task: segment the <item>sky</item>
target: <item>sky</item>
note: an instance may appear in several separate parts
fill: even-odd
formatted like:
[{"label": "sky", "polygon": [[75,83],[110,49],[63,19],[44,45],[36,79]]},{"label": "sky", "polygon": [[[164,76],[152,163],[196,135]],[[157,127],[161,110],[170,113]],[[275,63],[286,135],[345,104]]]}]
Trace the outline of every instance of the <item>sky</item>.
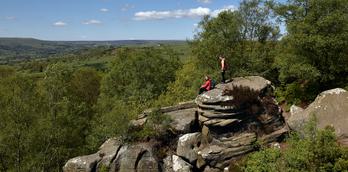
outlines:
[{"label": "sky", "polygon": [[240,0],[0,0],[0,37],[18,37],[35,38],[45,40],[132,40],[136,39],[167,40],[184,40],[192,38],[196,30],[197,23],[201,20],[204,15],[216,15],[221,11],[230,9],[233,10],[238,8]]}]

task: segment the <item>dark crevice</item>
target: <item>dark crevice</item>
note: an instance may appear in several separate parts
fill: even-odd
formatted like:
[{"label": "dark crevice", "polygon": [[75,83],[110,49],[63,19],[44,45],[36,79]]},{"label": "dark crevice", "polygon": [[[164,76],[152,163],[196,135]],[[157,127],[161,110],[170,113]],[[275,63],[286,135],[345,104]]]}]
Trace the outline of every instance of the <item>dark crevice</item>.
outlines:
[{"label": "dark crevice", "polygon": [[148,151],[146,150],[142,150],[139,154],[136,160],[135,165],[135,170],[134,168],[135,172],[137,172],[138,166],[139,163],[142,158]]},{"label": "dark crevice", "polygon": [[115,155],[114,155],[110,161],[111,163],[114,162],[117,157],[117,156],[119,153],[119,152],[123,146],[124,145],[120,145],[116,151]]}]

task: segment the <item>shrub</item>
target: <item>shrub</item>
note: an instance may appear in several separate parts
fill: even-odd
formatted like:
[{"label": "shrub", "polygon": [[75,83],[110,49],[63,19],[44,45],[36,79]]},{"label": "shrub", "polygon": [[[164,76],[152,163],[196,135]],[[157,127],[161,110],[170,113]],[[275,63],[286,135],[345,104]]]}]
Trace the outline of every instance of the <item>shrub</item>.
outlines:
[{"label": "shrub", "polygon": [[306,126],[304,136],[297,133],[292,133],[287,141],[287,148],[283,151],[273,148],[264,148],[259,151],[248,156],[242,167],[244,171],[282,171],[334,171],[336,172],[348,170],[348,154],[347,149],[341,147],[337,144],[334,129],[329,127],[322,130],[316,130],[315,121],[313,118]]},{"label": "shrub", "polygon": [[231,106],[236,106],[240,108],[243,107],[248,107],[253,104],[258,103],[256,104],[260,103],[259,97],[260,93],[259,91],[256,91],[248,87],[238,86],[233,86],[232,88],[228,88],[224,90],[223,91],[223,95],[226,96],[233,96],[233,100],[228,101],[224,104],[222,105]]}]

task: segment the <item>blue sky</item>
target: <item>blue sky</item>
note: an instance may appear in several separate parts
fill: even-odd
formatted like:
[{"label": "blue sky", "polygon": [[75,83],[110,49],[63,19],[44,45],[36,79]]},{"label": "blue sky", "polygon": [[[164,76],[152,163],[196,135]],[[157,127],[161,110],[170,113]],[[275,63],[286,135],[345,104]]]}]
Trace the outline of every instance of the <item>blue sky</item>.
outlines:
[{"label": "blue sky", "polygon": [[202,16],[206,14],[215,15],[222,10],[237,8],[240,0],[0,0],[0,37],[28,37],[46,40],[118,40],[141,39],[177,39],[181,40],[193,38],[195,29],[195,24],[199,22]]}]

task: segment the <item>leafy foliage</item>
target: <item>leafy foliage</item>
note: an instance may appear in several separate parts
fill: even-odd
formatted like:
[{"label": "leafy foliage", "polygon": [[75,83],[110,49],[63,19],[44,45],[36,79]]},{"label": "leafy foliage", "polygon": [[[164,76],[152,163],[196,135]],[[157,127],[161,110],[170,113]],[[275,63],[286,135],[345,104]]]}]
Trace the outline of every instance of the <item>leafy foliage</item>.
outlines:
[{"label": "leafy foliage", "polygon": [[227,105],[233,106],[234,105],[241,108],[242,107],[249,107],[254,104],[256,103],[260,103],[259,97],[260,93],[261,92],[252,89],[248,87],[240,86],[234,86],[231,88],[225,88],[223,91],[223,95],[227,96],[231,96],[234,98],[231,100],[224,103],[227,103],[223,105],[229,106]]},{"label": "leafy foliage", "polygon": [[284,151],[274,148],[264,148],[260,151],[252,154],[247,158],[243,167],[243,171],[279,171],[283,172],[288,171],[334,171],[336,172],[348,170],[347,161],[348,163],[348,150],[339,146],[336,141],[335,134],[333,128],[326,128],[323,130],[316,130],[314,119],[306,125],[307,129],[304,136],[294,133],[287,139],[287,147]]},{"label": "leafy foliage", "polygon": [[[280,18],[286,21],[288,33],[281,41],[281,51],[278,53],[276,63],[280,72],[279,78],[285,87],[289,84],[301,84],[303,92],[308,92],[306,85],[313,85],[314,82],[319,85],[316,93],[329,88],[342,86],[347,82],[348,68],[347,70],[348,58],[348,50],[347,46],[348,40],[347,8],[348,4],[346,0],[333,0],[329,1],[321,0],[293,0],[284,5],[280,5],[276,8],[276,12],[280,15]],[[285,97],[293,100],[295,98]],[[295,96],[296,98],[301,99],[301,97]],[[285,88],[287,90],[290,88]]]}]

